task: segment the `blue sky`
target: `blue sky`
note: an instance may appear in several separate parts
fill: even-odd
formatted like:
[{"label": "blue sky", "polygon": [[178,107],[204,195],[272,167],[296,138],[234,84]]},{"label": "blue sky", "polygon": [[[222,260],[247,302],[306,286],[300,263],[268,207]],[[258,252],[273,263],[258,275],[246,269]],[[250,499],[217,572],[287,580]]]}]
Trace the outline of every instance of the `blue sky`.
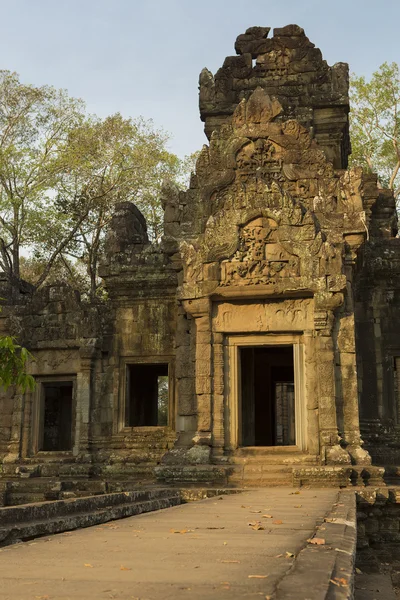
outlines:
[{"label": "blue sky", "polygon": [[198,113],[198,74],[204,66],[215,72],[221,65],[226,55],[233,55],[236,36],[252,25],[279,27],[295,22],[304,28],[309,38],[319,47],[329,64],[341,61],[349,62],[351,71],[369,76],[384,61],[400,63],[400,38],[398,32],[400,17],[400,3],[396,0],[336,0],[332,2],[321,0],[152,0],[0,0],[2,27],[0,39],[0,68],[18,72],[24,82],[38,85],[47,84],[68,89],[71,95],[84,99],[89,110],[102,116],[118,112],[126,116],[152,118],[157,126],[162,127],[171,134],[170,149],[181,156],[195,151],[206,141]]}]

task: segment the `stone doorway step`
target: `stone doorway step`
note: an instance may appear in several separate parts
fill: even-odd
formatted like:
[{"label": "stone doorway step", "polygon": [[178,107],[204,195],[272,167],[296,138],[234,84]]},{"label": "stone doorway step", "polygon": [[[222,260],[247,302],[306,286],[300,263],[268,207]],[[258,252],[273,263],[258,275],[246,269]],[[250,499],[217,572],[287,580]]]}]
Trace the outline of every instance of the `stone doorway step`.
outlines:
[{"label": "stone doorway step", "polygon": [[299,467],[318,466],[318,457],[310,455],[294,448],[286,447],[244,447],[236,450],[234,455],[230,459],[230,472],[228,480],[229,483],[245,487],[262,487],[293,486],[293,470]]}]

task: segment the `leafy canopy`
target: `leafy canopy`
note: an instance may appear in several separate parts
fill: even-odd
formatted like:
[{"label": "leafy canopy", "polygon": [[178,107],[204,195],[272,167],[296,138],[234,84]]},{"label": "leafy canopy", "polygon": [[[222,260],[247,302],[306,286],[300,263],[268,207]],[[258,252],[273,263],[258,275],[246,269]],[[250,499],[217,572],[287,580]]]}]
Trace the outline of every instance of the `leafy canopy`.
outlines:
[{"label": "leafy canopy", "polygon": [[373,73],[369,81],[363,76],[353,75],[350,82],[350,96],[351,100],[350,127],[352,150],[351,164],[362,165],[369,170],[378,174],[380,184],[393,190],[395,196],[398,202],[400,198],[400,75],[399,66],[395,63],[383,63],[377,71]]},{"label": "leafy canopy", "polygon": [[26,364],[28,359],[31,355],[26,349],[17,344],[14,338],[9,336],[0,336],[0,386],[6,390],[12,385],[16,385],[24,391],[27,389],[33,390],[35,386],[35,382],[33,377],[26,373]]},{"label": "leafy canopy", "polygon": [[168,134],[155,128],[151,120],[126,118],[118,114],[102,119],[86,113],[83,102],[69,97],[65,90],[57,90],[48,86],[37,87],[23,84],[15,73],[0,70],[0,267],[12,282],[21,279],[21,264],[25,255],[35,266],[27,271],[36,277],[30,281],[37,288],[45,282],[53,270],[61,265],[70,271],[78,261],[85,271],[90,295],[95,295],[98,286],[97,267],[104,238],[104,232],[116,202],[129,200],[135,202],[147,219],[150,237],[157,240],[162,236],[162,211],[159,199],[160,188],[164,179],[180,180],[188,162],[181,161],[167,149]]}]

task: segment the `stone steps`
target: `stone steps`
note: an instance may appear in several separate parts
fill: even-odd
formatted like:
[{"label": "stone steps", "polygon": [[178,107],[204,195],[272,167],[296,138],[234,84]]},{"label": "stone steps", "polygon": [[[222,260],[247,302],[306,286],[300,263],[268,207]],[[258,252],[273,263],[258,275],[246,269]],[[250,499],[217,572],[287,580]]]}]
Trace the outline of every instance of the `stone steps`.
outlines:
[{"label": "stone steps", "polygon": [[73,499],[39,503],[0,508],[0,545],[6,545],[18,541],[80,528],[96,525],[118,519],[177,505],[182,502],[179,490],[165,489],[154,489],[131,492],[124,492]]},{"label": "stone steps", "polygon": [[227,483],[245,487],[261,487],[292,486],[292,466],[284,465],[274,465],[264,464],[247,463],[243,464],[236,464],[229,471]]}]

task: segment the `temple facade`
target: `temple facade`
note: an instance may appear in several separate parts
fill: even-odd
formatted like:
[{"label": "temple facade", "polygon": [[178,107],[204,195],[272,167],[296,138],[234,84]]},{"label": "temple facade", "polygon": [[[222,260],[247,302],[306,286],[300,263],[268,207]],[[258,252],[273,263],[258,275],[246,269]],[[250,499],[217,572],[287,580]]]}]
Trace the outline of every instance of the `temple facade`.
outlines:
[{"label": "temple facade", "polygon": [[28,288],[12,289],[6,281],[0,281],[0,295],[6,299],[0,318],[2,331],[13,334],[33,353],[29,368],[38,383],[32,393],[9,392],[0,398],[0,453],[4,502],[12,504],[28,498],[20,481],[36,483],[46,497],[62,497],[63,490],[81,494],[144,481],[229,485],[379,485],[396,475],[400,457],[400,253],[395,202],[391,192],[378,188],[376,177],[348,164],[350,151],[349,129],[348,66],[342,62],[330,67],[299,26],[291,25],[280,29],[252,27],[236,39],[236,56],[228,57],[215,75],[204,69],[200,76],[200,113],[209,142],[202,149],[187,192],[166,184],[163,190],[164,236],[160,244],[149,242],[145,220],[136,206],[127,202],[117,205],[108,234],[100,273],[109,297],[105,304],[87,304],[67,285],[49,286],[32,295]]}]

